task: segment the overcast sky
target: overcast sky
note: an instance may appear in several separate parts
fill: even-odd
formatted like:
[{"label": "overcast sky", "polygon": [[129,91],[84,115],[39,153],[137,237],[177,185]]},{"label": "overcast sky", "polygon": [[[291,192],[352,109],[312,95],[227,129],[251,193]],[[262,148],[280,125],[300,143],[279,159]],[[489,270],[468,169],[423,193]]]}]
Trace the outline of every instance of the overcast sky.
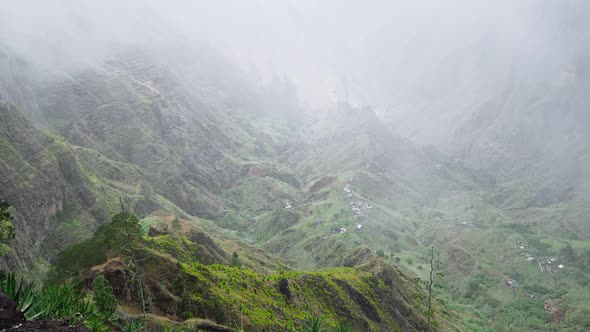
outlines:
[{"label": "overcast sky", "polygon": [[157,48],[175,49],[209,47],[221,53],[247,72],[266,78],[274,74],[285,75],[294,81],[300,92],[310,104],[319,104],[334,97],[362,104],[371,104],[381,112],[406,115],[426,108],[419,102],[431,98],[436,100],[453,94],[453,86],[490,88],[504,80],[514,66],[539,63],[541,67],[563,67],[567,62],[569,42],[561,37],[565,30],[576,26],[576,20],[584,22],[587,15],[581,0],[548,1],[542,0],[502,1],[472,1],[468,0],[420,1],[371,0],[367,1],[319,0],[217,0],[177,1],[134,0],[126,1],[44,1],[3,1],[0,13],[0,43],[45,66],[74,65],[108,57],[114,45],[133,44]]}]

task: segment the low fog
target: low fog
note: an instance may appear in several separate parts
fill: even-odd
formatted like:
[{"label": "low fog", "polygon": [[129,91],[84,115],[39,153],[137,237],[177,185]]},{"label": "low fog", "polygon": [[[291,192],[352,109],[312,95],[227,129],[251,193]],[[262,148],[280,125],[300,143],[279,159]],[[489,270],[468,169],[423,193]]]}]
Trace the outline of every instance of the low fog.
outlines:
[{"label": "low fog", "polygon": [[303,103],[319,109],[337,100],[361,106],[370,105],[398,132],[423,144],[434,144],[453,153],[454,135],[462,124],[480,110],[499,103],[505,106],[495,108],[498,113],[531,104],[532,100],[588,74],[583,69],[588,48],[589,3],[577,0],[559,1],[502,1],[478,2],[463,0],[437,1],[322,1],[300,0],[258,1],[59,1],[54,2],[22,1],[5,3],[0,14],[0,45],[41,68],[75,70],[109,58],[122,48],[141,48],[175,63],[182,53],[205,52],[222,55],[251,79],[266,83],[274,77],[283,77],[293,82]]}]

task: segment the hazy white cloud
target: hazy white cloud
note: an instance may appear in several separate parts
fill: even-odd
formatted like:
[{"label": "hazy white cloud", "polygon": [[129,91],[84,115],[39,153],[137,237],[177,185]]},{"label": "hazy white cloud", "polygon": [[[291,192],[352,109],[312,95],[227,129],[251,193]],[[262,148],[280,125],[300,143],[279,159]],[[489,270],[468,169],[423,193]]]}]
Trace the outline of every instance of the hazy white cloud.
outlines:
[{"label": "hazy white cloud", "polygon": [[514,66],[537,64],[540,68],[558,66],[565,62],[567,42],[561,35],[562,30],[573,28],[570,21],[583,26],[588,6],[579,0],[553,1],[535,0],[513,1],[473,1],[465,0],[427,1],[375,0],[363,1],[321,0],[234,0],[160,1],[153,0],[105,1],[74,0],[48,1],[25,0],[21,1],[5,1],[0,12],[0,43],[17,51],[34,61],[50,66],[77,65],[110,56],[116,45],[138,45],[168,54],[191,48],[212,47],[248,72],[268,78],[275,74],[289,76],[308,99],[325,99],[332,94],[375,105],[378,109],[407,117],[412,113],[430,114],[419,102],[426,98],[442,98],[450,95],[454,87],[491,87],[510,73]]}]

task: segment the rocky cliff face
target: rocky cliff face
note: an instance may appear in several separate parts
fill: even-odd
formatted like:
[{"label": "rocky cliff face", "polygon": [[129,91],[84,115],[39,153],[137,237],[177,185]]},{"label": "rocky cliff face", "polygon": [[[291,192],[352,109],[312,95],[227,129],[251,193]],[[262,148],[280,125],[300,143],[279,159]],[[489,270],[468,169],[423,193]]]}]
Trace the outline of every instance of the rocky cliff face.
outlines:
[{"label": "rocky cliff face", "polygon": [[66,209],[73,208],[77,203],[82,208],[92,208],[96,203],[96,198],[89,188],[91,184],[81,171],[72,148],[58,138],[49,136],[36,129],[28,119],[12,104],[2,103],[0,107],[0,139],[2,151],[1,176],[2,194],[16,209],[15,229],[17,236],[16,255],[11,256],[9,260],[12,266],[18,265],[23,268],[36,258],[51,228],[57,227],[56,216],[64,213]]},{"label": "rocky cliff face", "polygon": [[49,259],[68,244],[85,238],[118,207],[117,201],[121,198],[140,211],[151,211],[159,206],[152,187],[143,180],[143,175],[138,168],[108,159],[98,152],[73,146],[59,136],[48,134],[36,128],[32,122],[15,106],[4,101],[0,106],[0,139],[2,151],[0,178],[2,182],[0,194],[13,205],[16,211],[15,218],[16,237],[14,247],[16,253],[7,257],[6,263],[11,267],[18,266],[25,269],[39,258]]},{"label": "rocky cliff face", "polygon": [[119,198],[142,216],[165,206],[170,209],[210,219],[220,218],[231,203],[224,200],[222,193],[240,184],[250,170],[271,147],[264,139],[264,134],[254,129],[245,116],[255,106],[261,106],[260,111],[264,113],[264,99],[257,94],[243,95],[250,88],[229,70],[223,73],[229,81],[220,80],[219,73],[212,75],[205,70],[179,71],[179,64],[165,66],[152,58],[137,53],[123,54],[116,60],[72,71],[44,71],[4,52],[0,62],[0,70],[5,75],[0,83],[0,99],[10,100],[2,105],[3,171],[5,184],[0,194],[17,208],[18,256],[23,260],[22,267],[32,262],[43,247],[48,259],[67,243],[76,241],[76,236],[67,239],[63,235],[64,229],[77,228],[78,240],[88,236],[106,217],[119,208]]}]

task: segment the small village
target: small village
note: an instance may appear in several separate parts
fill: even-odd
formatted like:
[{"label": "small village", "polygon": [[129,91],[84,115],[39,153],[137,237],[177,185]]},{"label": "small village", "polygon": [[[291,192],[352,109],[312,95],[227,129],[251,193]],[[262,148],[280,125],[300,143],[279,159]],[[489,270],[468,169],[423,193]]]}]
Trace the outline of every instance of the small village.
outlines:
[{"label": "small village", "polygon": [[355,214],[356,221],[355,226],[358,230],[362,229],[367,219],[367,210],[374,208],[369,204],[365,202],[359,201],[355,201],[353,195],[352,182],[353,178],[350,178],[344,186],[343,191],[349,201],[350,206],[352,210]]},{"label": "small village", "polygon": [[[346,183],[343,189],[343,192],[346,198],[349,202],[350,208],[353,212],[355,217],[355,228],[360,231],[364,226],[367,220],[367,210],[372,209],[373,206],[365,202],[359,200],[355,200],[354,197],[352,184],[353,178],[349,178]],[[347,231],[346,227],[340,226],[342,227],[335,227],[332,231],[342,234],[346,233]],[[319,225],[324,222],[323,220],[318,220]]]},{"label": "small village", "polygon": [[[547,274],[551,275],[554,277],[558,277],[560,273],[564,270],[565,266],[564,264],[560,263],[558,259],[553,257],[549,258],[540,257],[536,257],[527,251],[523,240],[517,239],[515,241],[515,248],[520,252],[517,256],[524,258],[528,262],[536,262],[541,272]],[[504,278],[506,286],[510,288],[514,292],[518,287],[517,281],[507,276]],[[526,296],[535,297],[531,293]]]},{"label": "small village", "polygon": [[540,270],[543,273],[551,274],[555,275],[561,272],[565,267],[565,265],[559,262],[557,258],[552,257],[548,258],[540,257],[536,257],[528,253],[522,240],[515,240],[516,247],[520,252],[519,256],[526,258],[527,261],[532,262],[537,262]]}]

